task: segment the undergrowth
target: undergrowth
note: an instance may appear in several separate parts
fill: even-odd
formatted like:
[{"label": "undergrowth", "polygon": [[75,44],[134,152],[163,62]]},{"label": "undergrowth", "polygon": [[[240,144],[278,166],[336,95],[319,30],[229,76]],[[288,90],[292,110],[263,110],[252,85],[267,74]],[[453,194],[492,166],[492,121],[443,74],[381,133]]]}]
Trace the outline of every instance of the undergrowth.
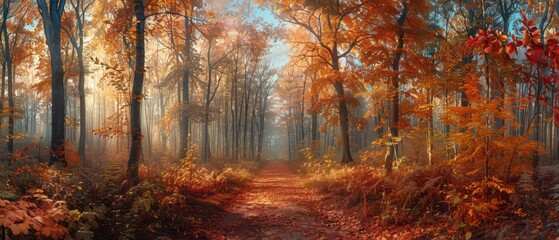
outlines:
[{"label": "undergrowth", "polygon": [[188,156],[178,162],[171,156],[166,156],[156,162],[145,162],[140,166],[141,183],[133,186],[125,177],[125,162],[117,158],[109,160],[99,169],[84,168],[71,163],[69,168],[49,168],[45,165],[27,161],[16,161],[12,166],[0,165],[0,173],[8,180],[0,187],[0,233],[6,234],[1,239],[27,239],[31,237],[39,239],[133,239],[137,236],[152,238],[163,236],[174,238],[192,238],[204,234],[196,231],[204,221],[221,211],[221,205],[247,182],[258,167],[258,163],[241,161],[234,163],[224,161],[216,161],[211,164],[198,163],[198,148],[194,145],[188,150]]},{"label": "undergrowth", "polygon": [[[447,236],[459,239],[482,238],[500,239],[513,237],[534,236],[544,238],[558,234],[557,229],[556,217],[559,206],[556,200],[559,196],[559,171],[557,167],[541,167],[536,174],[522,173],[510,178],[507,182],[495,176],[484,177],[480,172],[456,163],[448,162],[429,167],[414,166],[401,168],[414,170],[400,170],[387,175],[382,168],[368,162],[346,165],[337,164],[329,154],[319,158],[315,158],[306,153],[307,160],[299,166],[304,176],[306,185],[317,189],[337,203],[343,202],[343,211],[351,210],[365,225],[395,228],[420,225],[426,228],[424,237]],[[435,228],[428,225],[443,226]]]}]

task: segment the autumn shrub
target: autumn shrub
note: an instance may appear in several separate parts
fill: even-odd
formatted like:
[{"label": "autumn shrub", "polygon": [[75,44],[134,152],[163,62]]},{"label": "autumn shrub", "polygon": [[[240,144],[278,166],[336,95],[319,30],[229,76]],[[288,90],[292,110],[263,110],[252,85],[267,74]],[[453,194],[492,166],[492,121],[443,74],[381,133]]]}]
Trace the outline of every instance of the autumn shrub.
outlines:
[{"label": "autumn shrub", "polygon": [[11,176],[9,184],[16,188],[19,193],[25,193],[28,189],[35,188],[41,188],[41,177],[39,172],[34,168],[28,165],[24,165],[17,168]]},{"label": "autumn shrub", "polygon": [[77,209],[74,209],[67,212],[68,229],[70,234],[77,239],[94,239],[96,231],[100,228],[100,224],[107,219],[106,215],[110,209],[102,204],[100,205],[90,204],[81,211]]},{"label": "autumn shrub", "polygon": [[445,206],[444,202],[448,188],[454,182],[454,173],[452,168],[448,165],[441,165],[431,168],[418,169],[410,173],[399,182],[398,190],[395,195],[395,198],[404,198],[399,200],[404,207],[408,207],[411,209],[421,209],[421,211],[444,211]]},{"label": "autumn shrub", "polygon": [[192,145],[187,153],[186,157],[180,160],[179,165],[170,168],[164,171],[162,175],[162,181],[166,186],[168,191],[174,193],[190,194],[196,196],[203,196],[219,192],[228,191],[233,186],[239,186],[248,180],[252,175],[251,170],[255,169],[255,163],[241,162],[237,164],[227,164],[217,168],[213,168],[197,163],[198,149],[198,145]]},{"label": "autumn shrub", "polygon": [[364,220],[376,215],[382,222],[391,226],[420,223],[425,219],[433,219],[446,222],[449,226],[448,234],[456,234],[462,238],[467,235],[472,238],[473,232],[481,227],[483,223],[491,222],[494,218],[508,218],[512,219],[525,217],[523,206],[510,204],[518,196],[514,184],[509,184],[496,177],[484,178],[480,171],[470,171],[472,168],[445,164],[429,167],[417,168],[411,172],[402,170],[386,175],[382,169],[371,165],[369,161],[349,166],[345,166],[322,159],[312,159],[301,166],[305,173],[306,184],[330,196],[334,196],[347,203],[346,207],[354,209]]},{"label": "autumn shrub", "polygon": [[[142,180],[139,185],[131,186],[126,179],[121,177],[126,173],[118,169],[123,169],[122,164],[118,162],[110,163],[99,173],[94,188],[98,190],[96,195],[104,205],[92,202],[92,207],[75,212],[72,219],[76,220],[72,228],[72,232],[88,235],[95,234],[95,238],[99,237],[98,231],[92,231],[98,224],[102,235],[112,238],[124,238],[138,236],[152,236],[157,232],[180,234],[192,231],[199,220],[198,215],[189,215],[194,211],[211,212],[212,207],[204,203],[204,198],[209,198],[213,195],[227,192],[246,183],[258,165],[254,163],[242,161],[235,163],[228,163],[220,162],[209,164],[200,163],[198,159],[198,146],[193,144],[187,152],[187,156],[176,163],[162,159],[156,166],[149,164],[141,164],[139,171]],[[103,206],[107,206],[108,210],[103,212]],[[205,205],[201,208],[197,205]],[[101,193],[105,194],[101,198]]]},{"label": "autumn shrub", "polygon": [[154,236],[162,232],[175,235],[179,235],[191,232],[202,218],[208,217],[215,207],[206,206],[203,199],[194,197],[191,192],[169,192],[170,189],[160,182],[151,182],[143,181],[139,184],[132,187],[127,191],[114,196],[114,201],[106,215],[108,222],[106,226],[110,231],[104,235],[122,239],[133,238],[139,236]]},{"label": "autumn shrub", "polygon": [[[192,232],[196,224],[207,214],[212,211],[217,211],[219,203],[203,199],[218,195],[235,192],[249,180],[258,167],[258,163],[246,161],[231,162],[217,159],[210,164],[200,163],[197,158],[198,146],[192,145],[186,158],[176,163],[170,155],[161,159],[156,163],[141,164],[139,172],[142,180],[139,185],[132,185],[126,178],[126,163],[122,159],[112,158],[107,161],[99,168],[87,168],[71,164],[65,168],[49,168],[45,165],[17,162],[11,167],[2,165],[2,176],[6,175],[6,186],[1,186],[0,215],[0,226],[5,227],[8,235],[14,239],[42,238],[57,239],[65,238],[72,239],[115,239],[139,236],[155,236],[157,232],[171,233],[178,236],[186,232]],[[4,192],[14,192],[10,196],[11,201],[6,200]],[[193,212],[203,212],[199,215],[192,215]]]},{"label": "autumn shrub", "polygon": [[321,157],[316,157],[313,148],[302,148],[301,152],[305,158],[305,161],[301,169],[303,170],[305,174],[320,175],[329,171],[334,167],[338,168],[342,165],[337,164],[336,157],[337,159],[337,154],[334,147],[329,146],[325,154]]},{"label": "autumn shrub", "polygon": [[362,164],[355,166],[345,166],[333,163],[329,159],[322,162],[308,162],[304,164],[307,173],[305,181],[305,185],[319,189],[320,191],[339,196],[344,196],[348,206],[352,206],[361,205],[366,211],[369,207],[366,205],[370,202],[378,200],[393,190],[393,182],[390,178],[385,178],[383,172],[378,169]]},{"label": "autumn shrub", "polygon": [[42,190],[38,189],[30,189],[19,200],[12,202],[5,200],[0,200],[0,226],[7,231],[9,238],[42,238],[61,239],[65,237],[68,232],[68,229],[65,224],[67,211],[66,201],[54,201],[46,196]]},{"label": "autumn shrub", "polygon": [[450,206],[450,214],[453,226],[461,232],[465,233],[465,238],[468,239],[472,237],[472,230],[480,225],[491,221],[499,217],[503,217],[503,208],[509,204],[510,195],[514,192],[514,189],[506,185],[500,180],[494,177],[490,177],[482,180],[473,182],[468,186],[462,192],[457,189],[452,190],[447,196],[446,201]]}]

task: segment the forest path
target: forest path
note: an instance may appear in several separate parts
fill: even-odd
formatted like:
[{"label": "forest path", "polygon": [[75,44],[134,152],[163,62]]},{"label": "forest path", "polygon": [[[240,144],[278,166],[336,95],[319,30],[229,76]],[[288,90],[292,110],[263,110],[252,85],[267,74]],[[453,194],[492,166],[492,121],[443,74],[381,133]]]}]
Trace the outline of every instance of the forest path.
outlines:
[{"label": "forest path", "polygon": [[219,227],[224,239],[291,239],[346,239],[351,235],[347,232],[336,230],[338,224],[317,210],[321,200],[319,195],[304,187],[299,179],[292,171],[286,162],[280,161],[270,161],[264,165],[245,192],[241,196],[238,203],[231,207],[222,219]]}]

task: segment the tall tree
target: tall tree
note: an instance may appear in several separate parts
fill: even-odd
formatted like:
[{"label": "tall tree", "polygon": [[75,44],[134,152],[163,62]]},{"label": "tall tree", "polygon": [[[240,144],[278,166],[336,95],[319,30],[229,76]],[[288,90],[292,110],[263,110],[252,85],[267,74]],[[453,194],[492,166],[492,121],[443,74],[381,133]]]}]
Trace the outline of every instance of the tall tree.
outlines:
[{"label": "tall tree", "polygon": [[128,176],[133,182],[137,183],[139,180],[138,171],[140,158],[142,150],[142,142],[141,119],[140,111],[141,109],[141,104],[143,97],[143,87],[145,67],[145,21],[144,0],[134,0],[133,4],[135,12],[136,23],[135,28],[135,65],[131,98],[130,109],[130,126],[132,141],[128,163],[128,171],[127,169]]},{"label": "tall tree", "polygon": [[[395,140],[399,137],[399,131],[400,105],[399,106],[400,98],[400,88],[399,90],[400,82],[400,62],[402,58],[405,43],[404,34],[405,34],[404,25],[408,17],[409,11],[409,5],[408,0],[401,0],[402,7],[400,15],[397,19],[397,23],[396,32],[397,40],[396,53],[393,60],[391,68],[394,73],[393,74],[390,85],[392,111],[390,128],[391,138]],[[387,146],[387,153],[385,157],[385,172],[391,172],[393,167],[393,163],[396,158],[396,144],[390,142]]]},{"label": "tall tree", "polygon": [[6,67],[8,80],[7,79],[8,87],[8,109],[9,113],[8,140],[7,148],[10,155],[14,153],[14,109],[13,82],[13,67],[12,54],[10,48],[10,35],[8,34],[8,30],[7,23],[10,6],[10,1],[4,1],[2,9],[2,19],[1,33],[3,37],[3,51],[4,63]]},{"label": "tall tree", "polygon": [[86,161],[85,149],[86,139],[86,112],[85,89],[85,77],[86,71],[84,61],[84,25],[86,21],[86,14],[88,10],[94,2],[94,0],[69,0],[75,15],[75,29],[69,29],[63,25],[62,28],[67,34],[73,47],[76,52],[78,64],[78,88],[80,111],[80,123],[79,127],[80,136],[78,146],[78,152],[82,162]]},{"label": "tall tree", "polygon": [[52,128],[51,135],[51,149],[49,165],[51,165],[58,161],[65,163],[65,118],[66,116],[64,102],[65,102],[64,75],[64,71],[61,50],[60,32],[61,28],[61,21],[64,11],[66,0],[50,0],[48,4],[46,0],[37,0],[37,4],[42,20],[46,40],[50,55],[51,73],[51,114]]},{"label": "tall tree", "polygon": [[[190,78],[193,73],[193,69],[195,64],[192,60],[193,56],[193,45],[196,39],[195,29],[197,28],[193,19],[197,14],[197,10],[201,5],[201,0],[176,0],[163,2],[159,5],[166,8],[165,12],[174,17],[180,17],[182,20],[182,31],[176,31],[170,27],[171,48],[173,49],[177,63],[181,70],[181,79],[177,85],[179,87],[178,91],[181,109],[181,113],[179,117],[179,159],[185,158],[187,152],[190,133],[189,132],[190,119],[188,111],[188,107],[190,103],[190,89],[191,83]],[[183,42],[178,42],[183,38]],[[171,19],[171,24],[174,24]]]},{"label": "tall tree", "polygon": [[[344,77],[344,68],[342,63],[359,43],[370,36],[363,28],[363,24],[357,22],[362,6],[369,4],[377,4],[382,5],[383,1],[379,3],[372,1],[341,1],[337,0],[319,1],[305,1],[296,0],[292,1],[273,1],[273,9],[279,9],[279,17],[284,21],[300,27],[301,31],[305,31],[313,37],[313,42],[303,43],[310,49],[307,51],[313,53],[311,57],[316,57],[322,60],[322,64],[328,65],[331,69],[331,73],[329,77],[323,79],[323,82],[328,82],[334,89],[336,93],[338,116],[340,128],[340,134],[342,146],[341,153],[341,163],[348,163],[353,162],[350,146],[349,111],[349,106],[356,102],[352,95],[352,91],[357,90],[359,84],[352,82],[351,78]],[[325,85],[317,82],[316,84]]]}]

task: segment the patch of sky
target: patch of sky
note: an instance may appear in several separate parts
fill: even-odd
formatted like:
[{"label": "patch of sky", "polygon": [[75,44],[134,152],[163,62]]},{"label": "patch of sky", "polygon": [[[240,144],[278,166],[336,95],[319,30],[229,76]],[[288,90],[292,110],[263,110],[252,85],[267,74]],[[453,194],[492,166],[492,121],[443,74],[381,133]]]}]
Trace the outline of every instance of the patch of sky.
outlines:
[{"label": "patch of sky", "polygon": [[[259,28],[263,28],[269,26],[275,28],[281,28],[287,26],[279,19],[267,8],[263,7],[252,1],[248,0],[246,3],[249,10],[247,16],[245,20],[249,22],[256,22]],[[290,49],[289,45],[282,40],[277,37],[273,37],[270,41],[270,48],[269,48],[265,58],[267,59],[270,64],[272,68],[278,69],[283,67],[289,62],[290,54]]]}]

